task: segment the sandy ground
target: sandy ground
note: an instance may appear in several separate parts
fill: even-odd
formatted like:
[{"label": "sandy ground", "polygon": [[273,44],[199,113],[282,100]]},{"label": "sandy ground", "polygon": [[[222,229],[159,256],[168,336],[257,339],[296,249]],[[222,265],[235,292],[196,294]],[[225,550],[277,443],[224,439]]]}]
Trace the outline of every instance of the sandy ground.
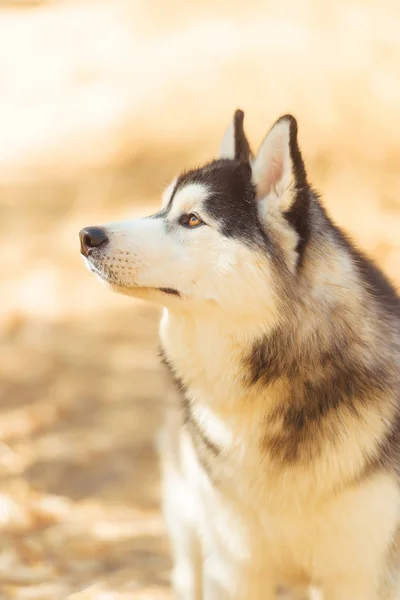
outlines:
[{"label": "sandy ground", "polygon": [[339,1],[335,3],[306,1],[264,2],[172,2],[129,0],[33,1],[0,2],[0,598],[21,600],[169,598],[169,553],[160,512],[159,476],[154,441],[161,420],[164,384],[157,358],[157,309],[110,293],[87,272],[79,256],[77,232],[84,226],[152,212],[158,205],[161,190],[178,171],[213,155],[234,107],[245,107],[251,140],[257,145],[274,119],[288,109],[299,117],[301,141],[313,183],[322,192],[330,212],[379,263],[400,288],[400,115],[400,12],[397,2]]},{"label": "sandy ground", "polygon": [[0,436],[1,483],[0,506],[0,598],[6,598],[162,598],[166,595],[169,563],[159,510],[159,487],[153,440],[159,420],[163,389],[155,356],[155,314],[144,307],[134,310],[109,311],[87,318],[57,322],[12,323],[1,350],[2,396]]}]

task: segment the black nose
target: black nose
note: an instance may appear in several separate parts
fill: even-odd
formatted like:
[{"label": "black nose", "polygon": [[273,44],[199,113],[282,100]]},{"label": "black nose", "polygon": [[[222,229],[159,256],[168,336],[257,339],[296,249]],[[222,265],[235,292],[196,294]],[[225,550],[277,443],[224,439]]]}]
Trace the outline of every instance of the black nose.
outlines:
[{"label": "black nose", "polygon": [[96,248],[105,244],[108,240],[107,236],[104,230],[100,228],[96,227],[88,227],[81,230],[79,234],[81,245],[81,252],[86,258],[89,254],[91,249]]}]

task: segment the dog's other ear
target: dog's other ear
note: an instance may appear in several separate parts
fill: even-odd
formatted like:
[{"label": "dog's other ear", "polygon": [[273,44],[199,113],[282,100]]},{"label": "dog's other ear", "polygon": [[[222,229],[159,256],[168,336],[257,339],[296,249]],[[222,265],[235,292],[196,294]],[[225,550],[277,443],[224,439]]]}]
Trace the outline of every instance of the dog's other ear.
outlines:
[{"label": "dog's other ear", "polygon": [[249,162],[252,155],[249,143],[246,137],[243,126],[244,116],[244,112],[239,109],[235,111],[233,119],[224,136],[220,148],[220,156],[223,158],[229,158],[241,161],[242,162]]},{"label": "dog's other ear", "polygon": [[277,203],[283,212],[290,211],[294,206],[295,202],[304,196],[308,198],[308,194],[301,194],[308,187],[305,169],[297,141],[297,121],[292,115],[284,115],[275,123],[265,138],[252,165],[252,175],[258,199],[263,201],[266,197],[272,202]]}]

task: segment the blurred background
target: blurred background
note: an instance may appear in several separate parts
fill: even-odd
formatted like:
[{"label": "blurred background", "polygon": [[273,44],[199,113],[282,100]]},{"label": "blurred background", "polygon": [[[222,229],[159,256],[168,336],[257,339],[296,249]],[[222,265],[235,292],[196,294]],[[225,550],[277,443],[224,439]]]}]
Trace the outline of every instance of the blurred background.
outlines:
[{"label": "blurred background", "polygon": [[161,190],[179,170],[212,158],[236,106],[245,109],[247,130],[255,148],[278,115],[290,111],[298,118],[301,143],[310,177],[334,217],[400,286],[400,6],[398,0],[218,0],[47,0],[0,0],[0,599],[53,600],[62,598],[109,600],[170,598],[168,548],[159,509],[159,476],[153,441],[160,422],[164,384],[156,356],[158,310],[142,303],[111,294],[85,268],[79,254],[77,233],[82,227],[155,211],[159,203]]}]

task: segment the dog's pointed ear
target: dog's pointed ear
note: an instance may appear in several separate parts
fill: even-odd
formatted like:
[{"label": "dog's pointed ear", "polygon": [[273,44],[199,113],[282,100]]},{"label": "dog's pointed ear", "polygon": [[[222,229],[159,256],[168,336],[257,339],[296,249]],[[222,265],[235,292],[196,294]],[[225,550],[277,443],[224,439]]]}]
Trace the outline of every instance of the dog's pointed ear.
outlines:
[{"label": "dog's pointed ear", "polygon": [[250,146],[245,133],[243,125],[244,117],[244,112],[239,109],[234,112],[233,119],[224,136],[220,148],[220,156],[223,158],[229,158],[241,161],[242,162],[249,162],[252,156]]},{"label": "dog's pointed ear", "polygon": [[298,192],[307,188],[307,177],[297,140],[297,121],[292,115],[285,115],[276,121],[265,138],[255,159],[252,164],[252,176],[256,191],[258,200],[274,197],[283,213],[291,210],[298,196]]}]

